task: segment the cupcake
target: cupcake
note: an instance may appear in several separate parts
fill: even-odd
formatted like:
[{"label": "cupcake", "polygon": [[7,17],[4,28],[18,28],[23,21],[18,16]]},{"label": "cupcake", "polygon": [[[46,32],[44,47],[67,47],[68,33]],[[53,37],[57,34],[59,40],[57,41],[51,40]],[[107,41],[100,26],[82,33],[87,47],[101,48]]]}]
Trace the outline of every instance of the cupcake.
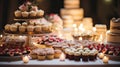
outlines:
[{"label": "cupcake", "polygon": [[26,29],[26,27],[24,26],[19,26],[19,32],[21,33],[25,33]]},{"label": "cupcake", "polygon": [[36,17],[37,12],[35,11],[30,11],[30,17]]},{"label": "cupcake", "polygon": [[42,17],[44,15],[44,11],[42,10],[38,10],[37,13],[37,17]]},{"label": "cupcake", "polygon": [[74,60],[74,50],[73,52],[72,50],[68,52],[68,59],[70,60]]},{"label": "cupcake", "polygon": [[22,25],[21,24],[17,22],[14,24],[18,27]]},{"label": "cupcake", "polygon": [[25,11],[23,12],[22,13],[22,17],[27,18],[29,16],[29,12]]},{"label": "cupcake", "polygon": [[30,25],[28,26],[27,27],[27,31],[32,33],[34,30],[34,26]]},{"label": "cupcake", "polygon": [[68,48],[67,47],[64,51],[65,55],[66,53],[66,58],[69,58],[69,51],[72,51]]},{"label": "cupcake", "polygon": [[10,24],[6,24],[8,25],[5,25],[4,29],[5,27],[5,31],[9,32],[10,30],[11,25]]},{"label": "cupcake", "polygon": [[35,22],[31,21],[30,20],[29,24],[34,26]]},{"label": "cupcake", "polygon": [[29,24],[27,22],[23,22],[22,24],[23,26],[27,26]]},{"label": "cupcake", "polygon": [[39,50],[38,55],[38,60],[45,60],[46,56],[46,53],[44,49],[40,49],[42,50]]},{"label": "cupcake", "polygon": [[15,17],[20,18],[22,16],[21,11],[18,10],[14,12],[15,16]]},{"label": "cupcake", "polygon": [[10,31],[13,32],[17,32],[17,26],[15,25],[11,25],[10,27]]},{"label": "cupcake", "polygon": [[36,33],[40,33],[41,31],[41,26],[37,26],[39,25],[35,26],[35,31]]},{"label": "cupcake", "polygon": [[79,52],[75,52],[74,55],[74,60],[76,61],[80,61],[80,57],[81,53]]},{"label": "cupcake", "polygon": [[49,23],[45,24],[42,26],[42,31],[46,33],[47,33],[51,32],[51,28],[52,24],[47,24]]},{"label": "cupcake", "polygon": [[88,61],[88,56],[89,58],[88,54],[89,53],[84,51],[82,54],[82,60],[84,61]]},{"label": "cupcake", "polygon": [[95,55],[94,51],[90,51],[89,54],[89,59],[90,61],[94,61],[95,59]]},{"label": "cupcake", "polygon": [[61,50],[54,50],[55,54],[54,52],[54,57],[57,58],[59,58],[62,52]]},{"label": "cupcake", "polygon": [[37,51],[38,53],[37,49],[35,49],[31,51],[30,55],[32,58],[33,59],[37,59]]},{"label": "cupcake", "polygon": [[94,55],[94,59],[97,59],[98,52],[99,51],[95,49],[91,50],[94,51],[95,57]]},{"label": "cupcake", "polygon": [[54,59],[54,50],[52,49],[50,49],[45,52],[47,52],[47,56],[46,56],[48,60],[50,60]]}]

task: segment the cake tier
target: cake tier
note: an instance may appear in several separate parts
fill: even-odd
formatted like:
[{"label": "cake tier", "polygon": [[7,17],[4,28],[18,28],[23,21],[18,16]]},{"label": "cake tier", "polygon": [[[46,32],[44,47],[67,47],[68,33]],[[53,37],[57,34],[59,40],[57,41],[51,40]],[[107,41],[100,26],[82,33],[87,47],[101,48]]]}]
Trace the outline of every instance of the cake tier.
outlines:
[{"label": "cake tier", "polygon": [[80,2],[80,0],[64,0],[64,8],[79,8]]},{"label": "cake tier", "polygon": [[61,9],[61,16],[67,15],[71,15],[72,16],[74,20],[79,20],[83,18],[84,14],[84,10],[81,8],[77,8],[79,9]]},{"label": "cake tier", "polygon": [[120,23],[111,21],[110,24],[110,32],[115,33],[120,33]]},{"label": "cake tier", "polygon": [[107,42],[120,43],[120,34],[108,33],[107,36]]}]

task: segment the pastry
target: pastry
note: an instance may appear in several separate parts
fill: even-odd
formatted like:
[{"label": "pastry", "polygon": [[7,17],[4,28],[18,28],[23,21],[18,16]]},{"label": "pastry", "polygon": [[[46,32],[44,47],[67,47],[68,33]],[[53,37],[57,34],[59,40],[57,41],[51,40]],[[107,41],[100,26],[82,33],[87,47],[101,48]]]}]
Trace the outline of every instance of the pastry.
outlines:
[{"label": "pastry", "polygon": [[46,56],[46,53],[44,49],[42,49],[38,51],[38,60],[45,60]]},{"label": "pastry", "polygon": [[54,56],[55,58],[59,58],[62,52],[61,50],[54,50],[55,52]]},{"label": "pastry", "polygon": [[10,30],[11,25],[10,24],[6,24],[8,25],[5,25],[4,29],[5,27],[5,31],[9,32]]},{"label": "pastry", "polygon": [[23,22],[22,24],[23,26],[27,26],[29,24],[27,22]]},{"label": "pastry", "polygon": [[43,32],[41,30],[41,26],[37,25],[36,27],[35,25],[35,32],[38,33]]},{"label": "pastry", "polygon": [[26,27],[24,26],[19,26],[19,32],[21,33],[25,33],[26,29]]},{"label": "pastry", "polygon": [[27,27],[27,31],[29,32],[33,32],[34,30],[34,26],[30,25],[28,26]]},{"label": "pastry", "polygon": [[37,12],[35,11],[30,11],[30,17],[36,17]]},{"label": "pastry", "polygon": [[23,18],[27,18],[29,16],[29,12],[25,11],[23,13],[22,11],[22,16]]},{"label": "pastry", "polygon": [[16,32],[17,30],[17,26],[15,25],[11,25],[10,28],[11,33],[12,32]]},{"label": "pastry", "polygon": [[14,12],[15,16],[15,17],[20,18],[22,16],[21,11],[17,10]]},{"label": "pastry", "polygon": [[54,59],[54,50],[51,48],[50,48],[45,52],[47,52],[47,56],[46,56],[48,60],[50,60]]},{"label": "pastry", "polygon": [[42,17],[44,15],[44,11],[42,10],[38,10],[37,13],[37,17]]},{"label": "pastry", "polygon": [[17,22],[14,24],[18,27],[22,25],[21,24]]}]

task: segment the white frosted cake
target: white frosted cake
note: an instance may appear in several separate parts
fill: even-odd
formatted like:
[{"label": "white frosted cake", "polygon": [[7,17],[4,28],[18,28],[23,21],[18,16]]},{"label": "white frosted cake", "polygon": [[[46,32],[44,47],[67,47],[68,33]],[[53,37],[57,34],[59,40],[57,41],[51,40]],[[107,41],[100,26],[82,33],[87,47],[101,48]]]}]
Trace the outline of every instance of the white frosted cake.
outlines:
[{"label": "white frosted cake", "polygon": [[63,27],[66,28],[72,28],[72,26],[74,22],[74,19],[73,21],[72,16],[68,15],[64,15],[63,17],[62,15],[63,21]]},{"label": "white frosted cake", "polygon": [[118,19],[113,18],[110,22],[110,32],[113,33],[119,33],[120,35],[120,18]]},{"label": "white frosted cake", "polygon": [[107,42],[114,43],[120,43],[120,18],[117,19],[113,18],[110,22],[110,31],[111,32],[107,33]]},{"label": "white frosted cake", "polygon": [[64,0],[64,8],[79,8],[80,4],[80,0]]},{"label": "white frosted cake", "polygon": [[82,8],[72,9],[63,9],[65,8],[61,9],[60,13],[61,11],[61,16],[66,15],[71,15],[72,16],[74,20],[81,20],[83,18],[84,14],[84,10]]},{"label": "white frosted cake", "polygon": [[83,18],[82,24],[83,23],[85,29],[88,30],[92,30],[93,26],[93,21],[91,17],[85,17],[87,18]]}]

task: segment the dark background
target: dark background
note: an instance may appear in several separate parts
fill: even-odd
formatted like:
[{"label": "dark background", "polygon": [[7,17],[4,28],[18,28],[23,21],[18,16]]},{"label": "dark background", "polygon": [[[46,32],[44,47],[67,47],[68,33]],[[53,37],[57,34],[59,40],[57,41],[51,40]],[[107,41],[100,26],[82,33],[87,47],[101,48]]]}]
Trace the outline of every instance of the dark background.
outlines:
[{"label": "dark background", "polygon": [[[80,3],[80,8],[83,8],[85,13],[84,16],[85,17],[92,17],[93,19],[94,25],[97,24],[106,24],[108,27],[109,30],[109,26],[110,22],[109,22],[112,17],[116,17],[116,18],[120,17],[120,0],[81,0]],[[2,30],[3,29],[5,24],[9,23],[13,23],[14,21],[13,22],[14,16],[14,11],[17,10],[17,9],[20,5],[26,1],[27,0],[0,0],[0,30]],[[54,13],[58,13],[58,14],[60,13],[60,9],[65,7],[63,5],[63,0],[38,0],[40,1],[39,4],[39,8],[40,8],[44,10],[46,14]],[[34,1],[36,0],[32,0],[30,1]]]}]

